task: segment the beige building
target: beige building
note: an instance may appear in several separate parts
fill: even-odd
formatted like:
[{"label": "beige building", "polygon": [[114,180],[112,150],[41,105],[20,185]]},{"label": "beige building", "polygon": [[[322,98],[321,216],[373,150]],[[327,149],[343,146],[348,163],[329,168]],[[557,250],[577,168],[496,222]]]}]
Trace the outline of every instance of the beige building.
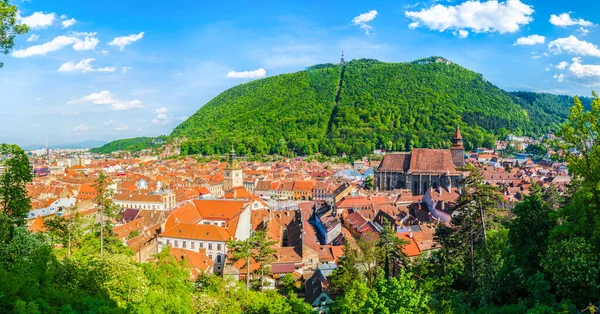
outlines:
[{"label": "beige building", "polygon": [[164,193],[148,194],[118,194],[113,197],[113,203],[117,205],[122,209],[129,208],[147,210],[170,210],[175,208],[176,204],[176,200],[175,193],[171,192],[162,192]]}]

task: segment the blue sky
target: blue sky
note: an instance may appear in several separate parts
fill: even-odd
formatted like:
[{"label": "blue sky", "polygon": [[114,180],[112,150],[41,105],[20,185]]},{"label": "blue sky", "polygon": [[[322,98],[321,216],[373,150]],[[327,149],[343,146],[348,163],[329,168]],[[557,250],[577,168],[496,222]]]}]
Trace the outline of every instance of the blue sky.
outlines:
[{"label": "blue sky", "polygon": [[51,144],[73,143],[91,139],[107,141],[120,138],[169,134],[175,126],[224,89],[256,78],[301,70],[309,65],[338,61],[343,48],[347,59],[370,58],[393,62],[403,62],[434,55],[443,56],[467,68],[483,74],[488,80],[504,89],[587,95],[600,83],[600,21],[596,16],[600,5],[596,0],[561,1],[557,0],[460,1],[260,1],[186,1],[175,5],[167,1],[119,1],[13,0],[18,6],[21,20],[35,27],[26,35],[17,38],[13,52],[0,58],[6,64],[0,71],[0,141],[26,145],[43,143],[47,134]]}]

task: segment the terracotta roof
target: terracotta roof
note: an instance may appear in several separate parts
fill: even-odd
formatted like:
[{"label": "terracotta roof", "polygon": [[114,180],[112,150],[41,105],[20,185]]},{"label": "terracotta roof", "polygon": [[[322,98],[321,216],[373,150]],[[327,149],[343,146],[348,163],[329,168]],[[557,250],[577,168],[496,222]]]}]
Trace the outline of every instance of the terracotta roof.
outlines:
[{"label": "terracotta roof", "polygon": [[160,195],[142,194],[118,194],[113,196],[113,200],[119,201],[132,202],[155,202],[162,203],[162,196]]},{"label": "terracotta roof", "polygon": [[47,229],[45,225],[41,216],[37,216],[33,223],[33,224],[28,227],[28,230],[32,232],[43,232],[47,230]]},{"label": "terracotta roof", "polygon": [[415,173],[442,173],[449,172],[455,174],[457,173],[456,169],[452,161],[452,155],[450,150],[442,149],[426,149],[418,148],[412,150],[411,154],[409,171]]},{"label": "terracotta roof", "polygon": [[226,228],[218,226],[205,224],[189,224],[183,223],[174,226],[160,234],[161,236],[166,237],[186,239],[192,239],[208,241],[217,241],[224,242],[232,237]]},{"label": "terracotta roof", "polygon": [[194,204],[188,203],[183,206],[176,209],[170,214],[165,223],[165,229],[169,229],[179,223],[195,223],[201,220],[201,216],[197,208]]},{"label": "terracotta roof", "polygon": [[205,250],[201,250],[198,252],[177,248],[170,248],[170,254],[175,257],[176,261],[184,261],[185,265],[192,268],[190,279],[194,280],[200,273],[207,273],[214,265],[214,261],[206,256]]},{"label": "terracotta roof", "polygon": [[245,201],[225,200],[194,200],[193,203],[197,207],[198,211],[203,219],[209,219],[228,220],[232,218],[236,215],[241,212],[244,207],[249,202]]},{"label": "terracotta roof", "polygon": [[399,153],[394,153],[386,154],[383,159],[379,166],[378,171],[382,172],[386,171],[387,172],[405,172],[409,170],[411,159],[411,152],[401,152]]},{"label": "terracotta roof", "polygon": [[414,239],[414,238],[411,237],[410,232],[404,232],[402,233],[396,233],[397,237],[408,242],[408,244],[403,245],[402,250],[408,257],[412,257],[417,256],[421,254],[421,251],[418,246]]}]

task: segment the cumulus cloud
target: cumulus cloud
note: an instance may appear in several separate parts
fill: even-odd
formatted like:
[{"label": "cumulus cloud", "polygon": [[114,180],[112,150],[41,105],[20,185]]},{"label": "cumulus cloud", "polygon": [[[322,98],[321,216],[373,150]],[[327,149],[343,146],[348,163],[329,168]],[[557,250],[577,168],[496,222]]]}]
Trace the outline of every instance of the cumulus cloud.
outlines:
[{"label": "cumulus cloud", "polygon": [[587,86],[596,86],[600,85],[600,64],[584,64],[581,57],[573,57],[571,63],[564,61],[555,67],[560,70],[565,70],[565,73],[555,74],[554,77],[557,81],[562,82],[568,79],[568,80],[577,82]]},{"label": "cumulus cloud", "polygon": [[91,37],[87,36],[82,40],[78,39],[76,43],[73,45],[73,49],[78,51],[93,50],[98,45],[99,41],[96,37]]},{"label": "cumulus cloud", "polygon": [[87,58],[82,60],[77,63],[72,62],[68,62],[61,65],[61,67],[57,70],[60,72],[80,72],[84,73],[89,72],[113,72],[117,69],[115,67],[111,67],[95,68],[90,64],[97,59],[91,58]]},{"label": "cumulus cloud", "polygon": [[123,73],[123,74],[128,72],[133,69],[131,68],[133,67],[124,66],[126,67],[122,67],[121,69],[121,73]]},{"label": "cumulus cloud", "polygon": [[118,37],[114,38],[111,42],[108,43],[108,45],[115,46],[119,47],[121,51],[122,49],[123,51],[124,47],[130,44],[143,38],[144,34],[144,32],[142,32],[138,34],[133,34],[126,36]]},{"label": "cumulus cloud", "polygon": [[251,71],[245,71],[241,72],[231,71],[227,73],[227,77],[234,78],[262,78],[266,76],[266,70],[262,68],[259,68],[259,69]]},{"label": "cumulus cloud", "polygon": [[114,125],[115,123],[115,121],[111,119],[106,121],[105,121],[102,123],[106,126]]},{"label": "cumulus cloud", "polygon": [[24,17],[17,16],[19,20],[20,24],[25,24],[32,29],[41,29],[46,28],[53,24],[53,23],[56,18],[56,13],[50,13],[46,14],[42,12],[36,12],[29,16]]},{"label": "cumulus cloud", "polygon": [[110,110],[127,110],[141,108],[143,107],[140,100],[121,100],[116,98],[115,95],[106,90],[97,93],[93,93],[89,95],[76,99],[69,101],[68,104],[91,103],[97,105],[104,105],[109,106]]},{"label": "cumulus cloud", "polygon": [[71,19],[65,20],[61,22],[63,27],[63,28],[67,28],[77,23],[76,19],[72,18]]},{"label": "cumulus cloud", "polygon": [[368,23],[372,21],[373,21],[378,14],[379,13],[375,10],[370,10],[369,12],[363,13],[353,18],[352,22],[353,24],[358,26],[362,29],[365,30],[366,35],[370,35],[369,31],[373,27],[367,24]]},{"label": "cumulus cloud", "polygon": [[529,45],[544,44],[546,39],[545,36],[535,35],[530,35],[530,36],[518,38],[516,42],[515,41],[515,45]]},{"label": "cumulus cloud", "polygon": [[177,117],[167,115],[168,111],[169,111],[167,108],[163,107],[155,109],[156,116],[152,121],[153,124],[158,125],[163,125],[168,124],[175,121],[183,121],[187,119],[187,116]]},{"label": "cumulus cloud", "polygon": [[564,76],[565,78],[564,74],[556,74],[552,77],[555,78],[558,82],[562,83],[564,80]]},{"label": "cumulus cloud", "polygon": [[126,125],[122,123],[121,124],[115,127],[114,130],[117,131],[125,131],[129,129],[130,128]]},{"label": "cumulus cloud", "polygon": [[39,35],[33,34],[31,34],[26,41],[29,42],[34,42],[38,40],[39,39]]},{"label": "cumulus cloud", "polygon": [[414,29],[418,27],[424,27],[442,32],[446,30],[469,30],[476,33],[498,32],[499,33],[512,33],[520,30],[521,26],[529,24],[533,20],[532,15],[534,12],[532,6],[523,3],[519,0],[509,0],[501,2],[491,0],[486,2],[474,1],[467,1],[461,4],[455,6],[438,4],[431,7],[417,11],[406,11],[405,15],[413,21],[409,24],[409,28]]},{"label": "cumulus cloud", "polygon": [[559,15],[556,15],[552,14],[549,21],[552,24],[556,26],[562,27],[566,27],[570,26],[577,25],[585,27],[589,27],[594,25],[592,22],[581,19],[575,19],[571,18],[570,13],[563,13]]},{"label": "cumulus cloud", "polygon": [[[49,42],[37,45],[31,46],[25,49],[17,50],[13,51],[12,56],[19,58],[23,58],[38,55],[45,55],[50,52],[56,51],[71,45],[74,50],[91,50],[95,48],[98,43],[98,39],[94,37],[97,33],[73,33],[69,36],[65,36],[63,35],[56,37]],[[81,35],[85,37],[84,39],[80,39]]]},{"label": "cumulus cloud", "polygon": [[82,124],[74,127],[73,130],[76,133],[84,133],[92,129],[91,127],[87,125]]},{"label": "cumulus cloud", "polygon": [[576,55],[600,57],[600,49],[595,45],[591,43],[584,41],[580,40],[572,35],[565,38],[560,38],[550,42],[548,46],[551,52],[558,54],[563,53],[563,52]]},{"label": "cumulus cloud", "polygon": [[32,46],[25,49],[13,51],[12,56],[19,58],[28,57],[36,55],[45,55],[50,52],[58,50],[66,46],[75,44],[78,40],[76,37],[58,36],[51,41],[43,44],[37,45]]},{"label": "cumulus cloud", "polygon": [[558,69],[562,70],[566,68],[569,64],[568,62],[564,61],[560,62],[556,67]]},{"label": "cumulus cloud", "polygon": [[467,38],[469,34],[469,32],[465,30],[461,30],[463,29],[456,31],[453,32],[453,36],[454,35],[460,38]]}]

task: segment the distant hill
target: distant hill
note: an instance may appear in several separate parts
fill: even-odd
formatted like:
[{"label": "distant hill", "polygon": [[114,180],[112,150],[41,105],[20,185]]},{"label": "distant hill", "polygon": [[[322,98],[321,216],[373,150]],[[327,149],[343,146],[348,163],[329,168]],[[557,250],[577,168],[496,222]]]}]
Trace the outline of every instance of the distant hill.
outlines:
[{"label": "distant hill", "polygon": [[[83,149],[99,147],[106,144],[106,141],[92,140],[89,140],[77,143],[65,144],[54,145],[50,145],[51,148],[62,149]],[[45,147],[45,144],[41,144],[37,145],[33,144],[31,145],[27,145],[22,147],[22,149],[27,150],[36,150]]]},{"label": "distant hill", "polygon": [[[484,79],[482,75],[469,70],[440,57],[432,57],[407,63],[390,63],[367,59],[352,60],[346,64],[323,64],[310,67],[303,71],[260,79],[233,87],[223,92],[203,106],[194,114],[174,129],[170,137],[185,138],[181,148],[184,154],[203,154],[224,153],[231,149],[231,144],[240,154],[271,154],[292,151],[301,155],[319,152],[328,155],[350,154],[362,156],[377,148],[400,151],[409,150],[413,147],[445,148],[450,146],[450,140],[456,126],[460,126],[467,148],[492,147],[496,139],[511,133],[529,135],[540,135],[557,129],[566,118],[572,102],[572,97],[524,92],[508,93]],[[108,144],[103,147],[140,146],[127,144],[121,141],[119,145]]]},{"label": "distant hill", "polygon": [[167,140],[167,136],[160,136],[155,138],[153,137],[139,137],[135,138],[123,139],[118,140],[107,143],[101,146],[90,150],[91,152],[100,153],[110,153],[116,151],[124,150],[129,151],[139,151],[144,149],[153,147],[157,145],[163,141]]}]

